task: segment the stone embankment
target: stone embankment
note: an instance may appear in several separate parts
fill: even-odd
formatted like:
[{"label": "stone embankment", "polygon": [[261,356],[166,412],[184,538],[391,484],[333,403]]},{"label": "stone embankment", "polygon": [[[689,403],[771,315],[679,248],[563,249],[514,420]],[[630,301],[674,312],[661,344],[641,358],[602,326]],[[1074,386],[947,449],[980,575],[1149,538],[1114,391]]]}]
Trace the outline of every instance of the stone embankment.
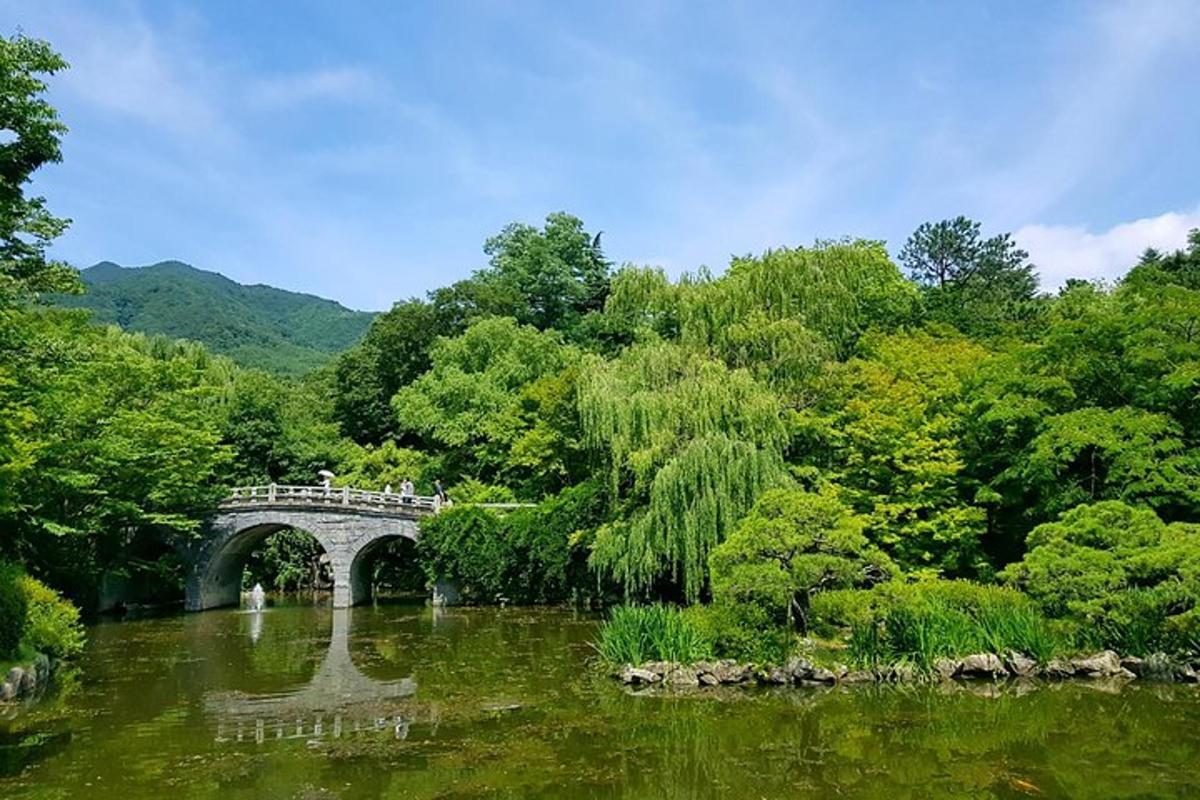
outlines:
[{"label": "stone embankment", "polygon": [[703,662],[687,665],[668,662],[649,662],[638,666],[626,665],[617,672],[623,683],[635,685],[700,686],[734,685],[755,683],[765,685],[826,685],[887,682],[892,683],[967,680],[1047,679],[1052,680],[1104,678],[1110,679],[1170,681],[1196,684],[1199,672],[1195,665],[1159,653],[1146,658],[1122,657],[1111,651],[1103,651],[1093,655],[1067,659],[1055,659],[1043,664],[1017,653],[1000,654],[984,653],[937,661],[929,672],[904,664],[868,670],[853,670],[840,665],[826,667],[815,665],[805,658],[795,658],[781,666],[759,668],[729,660]]}]

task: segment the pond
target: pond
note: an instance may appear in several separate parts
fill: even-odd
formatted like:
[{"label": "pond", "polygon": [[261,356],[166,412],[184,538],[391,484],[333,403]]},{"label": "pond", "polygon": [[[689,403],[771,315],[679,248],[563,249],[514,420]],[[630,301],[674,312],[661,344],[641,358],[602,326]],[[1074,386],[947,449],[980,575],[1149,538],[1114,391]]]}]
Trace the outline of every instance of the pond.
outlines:
[{"label": "pond", "polygon": [[446,609],[385,605],[336,612],[321,606],[275,607],[261,614],[224,611],[94,626],[76,683],[0,725],[0,798],[346,798],[719,798],[832,797],[866,798],[1200,797],[1200,689],[1183,686],[1130,685],[1121,690],[1079,683],[1021,689],[856,686],[834,689],[724,689],[638,696],[587,667],[596,619],[566,611],[539,609]]}]

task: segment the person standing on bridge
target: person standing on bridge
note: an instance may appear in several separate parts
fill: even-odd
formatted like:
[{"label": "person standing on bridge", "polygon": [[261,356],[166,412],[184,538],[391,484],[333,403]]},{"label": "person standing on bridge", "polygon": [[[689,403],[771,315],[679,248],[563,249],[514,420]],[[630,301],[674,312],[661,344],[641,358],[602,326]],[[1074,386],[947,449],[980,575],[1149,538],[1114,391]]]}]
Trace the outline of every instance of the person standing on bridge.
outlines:
[{"label": "person standing on bridge", "polygon": [[447,495],[439,478],[434,480],[434,495],[440,504],[445,504],[448,500]]},{"label": "person standing on bridge", "polygon": [[412,504],[414,496],[414,484],[406,477],[401,485],[401,501],[405,504]]}]

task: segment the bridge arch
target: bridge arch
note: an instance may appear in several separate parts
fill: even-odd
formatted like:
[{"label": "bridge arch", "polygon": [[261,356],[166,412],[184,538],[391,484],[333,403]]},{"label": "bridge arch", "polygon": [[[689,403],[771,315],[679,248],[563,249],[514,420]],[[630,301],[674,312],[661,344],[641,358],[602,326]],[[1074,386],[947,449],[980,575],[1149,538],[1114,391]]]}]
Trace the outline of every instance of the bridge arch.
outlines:
[{"label": "bridge arch", "polygon": [[351,603],[357,605],[368,602],[372,599],[373,584],[372,575],[375,560],[388,544],[405,540],[416,542],[417,536],[402,532],[391,535],[380,536],[365,544],[354,556],[350,569]]},{"label": "bridge arch", "polygon": [[[326,554],[330,553],[330,542],[308,529],[281,522],[266,522],[256,519],[240,529],[234,524],[231,530],[205,549],[204,557],[198,558],[192,569],[198,595],[197,605],[202,609],[239,604],[241,594],[241,584],[244,567],[251,553],[273,534],[287,529],[298,529],[314,538]],[[193,607],[192,587],[189,581],[188,604],[189,610]]]},{"label": "bridge arch", "polygon": [[344,490],[327,491],[320,487],[261,487],[263,491],[238,490],[207,522],[201,537],[180,547],[189,566],[186,594],[186,609],[195,611],[239,603],[241,567],[250,551],[273,532],[287,528],[302,530],[313,536],[328,555],[334,582],[333,607],[344,608],[370,598],[370,585],[363,580],[370,557],[383,542],[401,537],[416,540],[419,536],[419,519],[436,511],[434,498],[411,498],[411,502],[392,495]]}]

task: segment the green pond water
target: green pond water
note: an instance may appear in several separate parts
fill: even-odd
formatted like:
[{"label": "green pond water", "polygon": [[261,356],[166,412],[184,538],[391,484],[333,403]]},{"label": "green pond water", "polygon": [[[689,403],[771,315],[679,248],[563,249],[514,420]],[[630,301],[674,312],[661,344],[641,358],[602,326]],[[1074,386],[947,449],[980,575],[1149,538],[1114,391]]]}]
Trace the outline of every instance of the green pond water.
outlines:
[{"label": "green pond water", "polygon": [[636,695],[587,666],[596,619],[563,611],[519,608],[445,610],[387,605],[341,612],[318,606],[273,608],[261,614],[227,611],[95,625],[78,677],[37,705],[0,719],[0,798],[247,798],[772,798],[776,797],[865,798],[1127,798],[1200,797],[1200,690],[1193,687],[1134,685],[1119,689],[1084,684],[998,689],[989,685],[947,688],[731,689]]}]

